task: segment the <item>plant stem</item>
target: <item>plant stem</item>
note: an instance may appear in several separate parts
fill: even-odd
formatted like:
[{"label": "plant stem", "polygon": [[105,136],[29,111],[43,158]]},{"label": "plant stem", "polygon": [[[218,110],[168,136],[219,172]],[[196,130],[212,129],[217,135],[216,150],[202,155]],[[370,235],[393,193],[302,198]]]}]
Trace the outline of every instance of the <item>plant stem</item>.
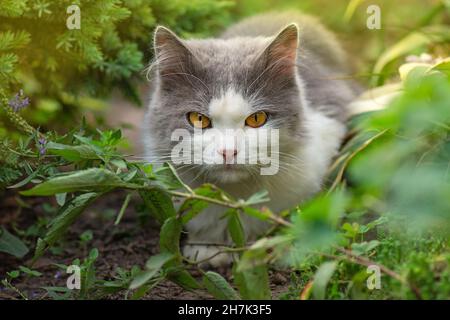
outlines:
[{"label": "plant stem", "polygon": [[[200,200],[218,205],[234,209],[240,210],[245,213],[242,209],[246,206],[244,202],[227,202],[212,198],[207,197],[193,193],[188,193],[170,190],[169,189],[168,193],[174,196],[189,199],[195,199]],[[266,216],[268,219],[277,224],[282,225],[288,227],[294,226],[288,221],[272,213]]]},{"label": "plant stem", "polygon": [[18,294],[19,294],[22,299],[24,300],[28,300],[28,299],[19,289],[14,286],[6,279],[5,278],[2,282],[4,286],[12,290]]},{"label": "plant stem", "polygon": [[230,203],[226,202],[216,199],[207,197],[193,193],[186,193],[177,191],[169,190],[168,193],[174,196],[189,199],[194,199],[201,200],[207,202],[208,202],[222,206],[231,208],[236,209],[242,208],[245,205],[238,203],[234,203],[230,202]]},{"label": "plant stem", "polygon": [[382,272],[405,285],[409,287],[416,297],[418,299],[422,299],[419,289],[415,286],[407,281],[404,277],[394,271],[383,265],[366,258],[356,255],[349,250],[341,247],[335,247],[336,250],[344,254],[344,256],[337,256],[321,252],[317,254],[334,259],[340,260],[344,260],[361,265],[368,267],[374,265],[378,267]]},{"label": "plant stem", "polygon": [[344,160],[342,165],[338,172],[336,177],[328,191],[327,194],[330,194],[333,190],[337,188],[338,184],[342,181],[345,170],[348,166],[351,160],[359,153],[369,146],[373,141],[377,139],[388,131],[388,129],[384,129],[366,141],[353,152]]}]

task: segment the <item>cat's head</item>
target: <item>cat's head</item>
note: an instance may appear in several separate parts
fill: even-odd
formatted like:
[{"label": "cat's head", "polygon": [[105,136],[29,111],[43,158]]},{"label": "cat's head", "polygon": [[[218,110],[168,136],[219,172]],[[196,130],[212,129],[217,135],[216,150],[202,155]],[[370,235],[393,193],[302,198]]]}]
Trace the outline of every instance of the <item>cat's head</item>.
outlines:
[{"label": "cat's head", "polygon": [[[155,32],[154,40],[155,48],[155,60],[152,70],[155,83],[148,115],[146,120],[149,160],[155,162],[173,160],[173,151],[180,139],[193,141],[194,131],[202,133],[204,138],[202,146],[192,144],[191,153],[202,151],[203,162],[192,163],[195,156],[190,157],[191,164],[181,166],[190,171],[204,176],[205,180],[213,182],[237,182],[261,173],[261,168],[268,166],[267,159],[263,164],[258,157],[261,153],[261,133],[268,134],[267,155],[276,167],[283,167],[283,159],[290,156],[292,148],[299,145],[302,129],[301,89],[297,73],[298,27],[292,23],[271,38],[261,37],[252,38],[240,37],[229,39],[182,40],[171,31],[163,27],[158,27]],[[177,129],[191,133],[191,138],[174,135]],[[270,133],[277,130],[278,136]],[[217,133],[221,133],[221,139],[217,138]]]}]

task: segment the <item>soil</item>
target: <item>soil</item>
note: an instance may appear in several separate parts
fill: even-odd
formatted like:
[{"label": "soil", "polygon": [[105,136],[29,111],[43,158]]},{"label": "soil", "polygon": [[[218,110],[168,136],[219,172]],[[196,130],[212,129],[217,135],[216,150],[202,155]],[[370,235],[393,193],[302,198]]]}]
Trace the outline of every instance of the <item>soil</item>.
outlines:
[{"label": "soil", "polygon": [[[13,285],[31,299],[49,299],[46,292],[42,287],[56,286],[65,287],[68,275],[64,273],[54,264],[61,264],[70,265],[75,258],[82,260],[87,257],[91,248],[98,248],[99,254],[95,266],[97,279],[112,279],[118,267],[129,270],[135,265],[142,268],[149,257],[158,253],[158,243],[159,227],[156,222],[150,219],[144,223],[138,215],[135,206],[130,203],[119,225],[114,225],[115,216],[120,207],[125,196],[124,192],[115,192],[99,200],[86,210],[83,214],[69,229],[62,243],[57,246],[58,250],[49,250],[33,265],[33,269],[43,273],[38,277],[32,277],[24,275],[11,281]],[[51,215],[43,209],[48,206],[49,198],[20,198],[26,201],[28,207],[19,209],[17,201],[17,194],[8,192],[0,197],[0,224],[16,234],[13,230],[25,230],[40,218]],[[142,299],[209,299],[213,298],[207,292],[200,290],[194,292],[188,291],[169,281],[163,281],[147,293]],[[32,256],[36,237],[29,237],[30,252],[22,260],[0,252],[0,279],[5,278],[7,272],[18,269],[21,265],[29,265]],[[287,291],[289,275],[283,271],[271,272],[271,278],[273,297],[277,298],[279,294]],[[20,295],[12,290],[5,288],[0,283],[0,299],[20,299]],[[94,238],[84,246],[80,241],[80,235],[87,230],[91,230]],[[104,299],[125,299],[125,291],[107,296]],[[230,270],[226,268],[221,270],[215,270],[232,282]],[[196,278],[200,275],[193,273]],[[51,205],[57,207],[56,202]]]}]

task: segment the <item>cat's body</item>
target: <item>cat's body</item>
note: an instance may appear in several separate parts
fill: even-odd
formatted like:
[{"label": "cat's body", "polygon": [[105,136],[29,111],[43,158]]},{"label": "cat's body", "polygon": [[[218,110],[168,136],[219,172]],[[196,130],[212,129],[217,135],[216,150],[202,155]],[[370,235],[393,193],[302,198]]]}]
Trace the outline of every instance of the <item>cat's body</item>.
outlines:
[{"label": "cat's body", "polygon": [[[172,131],[177,128],[190,128],[185,115],[194,110],[208,117],[215,128],[229,129],[259,130],[245,125],[247,117],[254,112],[264,110],[268,116],[264,127],[279,130],[279,171],[274,175],[254,175],[256,166],[231,170],[222,166],[199,165],[181,166],[179,172],[183,180],[194,187],[210,181],[235,197],[243,200],[261,189],[267,189],[271,201],[265,205],[275,212],[294,207],[321,189],[325,173],[332,159],[336,154],[346,130],[347,105],[355,96],[354,84],[335,79],[348,73],[345,55],[333,36],[313,18],[297,13],[273,13],[252,17],[231,27],[218,39],[192,40],[180,40],[167,29],[159,28],[155,33],[156,59],[155,84],[149,109],[144,124],[145,148],[149,162],[160,162],[167,160],[174,143],[170,139]],[[210,206],[187,224],[188,239],[183,253],[200,260],[213,255],[218,249],[211,244],[229,243],[226,219],[221,219],[225,209],[217,206]],[[256,219],[243,216],[243,223],[248,240],[253,240],[267,229],[267,225]],[[219,255],[210,261],[214,265],[226,263],[230,257],[226,255]]]}]

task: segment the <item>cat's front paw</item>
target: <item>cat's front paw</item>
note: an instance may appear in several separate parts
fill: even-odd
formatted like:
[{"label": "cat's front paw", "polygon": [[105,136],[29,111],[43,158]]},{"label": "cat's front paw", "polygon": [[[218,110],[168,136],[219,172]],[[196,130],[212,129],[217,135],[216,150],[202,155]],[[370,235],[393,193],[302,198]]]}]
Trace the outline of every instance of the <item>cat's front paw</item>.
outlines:
[{"label": "cat's front paw", "polygon": [[202,268],[206,268],[206,269],[211,267],[215,268],[224,267],[231,265],[232,261],[232,255],[228,253],[221,252],[219,247],[215,246],[197,245],[185,245],[183,248],[183,255],[188,259],[200,262],[199,265]]}]

